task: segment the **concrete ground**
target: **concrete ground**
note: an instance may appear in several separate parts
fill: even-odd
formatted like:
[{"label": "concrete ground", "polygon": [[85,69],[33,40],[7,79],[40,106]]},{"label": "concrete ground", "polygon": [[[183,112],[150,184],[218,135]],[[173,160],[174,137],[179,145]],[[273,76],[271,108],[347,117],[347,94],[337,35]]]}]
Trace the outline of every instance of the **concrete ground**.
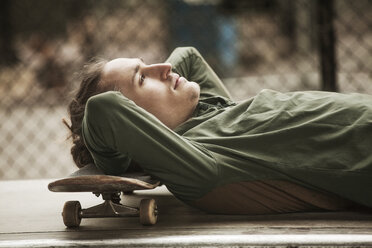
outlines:
[{"label": "concrete ground", "polygon": [[315,246],[372,247],[372,214],[347,212],[331,213],[302,213],[278,215],[254,216],[234,216],[206,214],[185,205],[173,197],[164,186],[152,190],[136,192],[126,198],[125,202],[135,206],[141,198],[155,198],[158,204],[159,212],[158,224],[151,226],[142,226],[136,217],[96,219],[83,219],[79,229],[66,229],[62,221],[61,213],[64,202],[70,200],[80,200],[83,209],[102,202],[91,193],[53,193],[48,191],[47,184],[53,180],[22,180],[20,181],[0,181],[0,247],[76,247],[81,246],[104,247],[234,247],[306,247]]}]

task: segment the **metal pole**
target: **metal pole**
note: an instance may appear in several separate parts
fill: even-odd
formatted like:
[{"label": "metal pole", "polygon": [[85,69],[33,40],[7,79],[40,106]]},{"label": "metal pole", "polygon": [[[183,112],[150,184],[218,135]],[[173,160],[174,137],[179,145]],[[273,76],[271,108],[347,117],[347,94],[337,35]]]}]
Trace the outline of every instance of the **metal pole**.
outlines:
[{"label": "metal pole", "polygon": [[318,47],[320,62],[321,80],[322,90],[327,91],[338,91],[337,82],[337,70],[335,46],[335,35],[333,21],[333,0],[317,0],[317,10],[318,18],[317,16],[318,32]]}]

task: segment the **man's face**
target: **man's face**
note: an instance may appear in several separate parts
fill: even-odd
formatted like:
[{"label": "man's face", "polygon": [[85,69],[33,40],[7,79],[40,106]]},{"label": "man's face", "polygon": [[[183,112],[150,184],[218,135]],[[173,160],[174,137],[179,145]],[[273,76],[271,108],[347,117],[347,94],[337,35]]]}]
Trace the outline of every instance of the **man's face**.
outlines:
[{"label": "man's face", "polygon": [[138,59],[119,58],[110,61],[105,65],[102,76],[103,83],[112,83],[121,91],[123,95],[133,101],[138,105],[154,115],[166,125],[172,129],[188,119],[191,115],[195,108],[199,98],[200,89],[198,83],[186,81],[186,79],[171,71],[172,67],[169,63],[156,64],[146,65],[142,60]]}]

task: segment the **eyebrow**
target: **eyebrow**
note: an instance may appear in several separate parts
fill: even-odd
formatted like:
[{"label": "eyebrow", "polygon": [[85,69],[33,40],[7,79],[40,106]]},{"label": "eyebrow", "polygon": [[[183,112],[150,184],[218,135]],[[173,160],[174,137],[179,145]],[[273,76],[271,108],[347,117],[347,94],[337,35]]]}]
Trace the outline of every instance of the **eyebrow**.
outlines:
[{"label": "eyebrow", "polygon": [[[139,64],[135,67],[131,81],[133,86],[135,82],[134,82],[136,74],[137,74],[139,70],[140,64]],[[144,63],[144,60],[141,58],[138,59],[141,60],[142,63]]]}]

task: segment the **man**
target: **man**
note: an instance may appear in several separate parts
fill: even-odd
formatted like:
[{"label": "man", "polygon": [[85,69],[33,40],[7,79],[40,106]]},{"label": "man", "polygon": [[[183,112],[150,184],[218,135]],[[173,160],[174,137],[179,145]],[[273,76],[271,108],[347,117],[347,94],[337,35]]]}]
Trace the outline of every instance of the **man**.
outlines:
[{"label": "man", "polygon": [[360,94],[341,94],[325,92],[298,92],[285,94],[265,89],[255,97],[235,104],[220,80],[195,48],[177,48],[164,64],[147,65],[139,59],[117,59],[104,63],[94,79],[95,90],[77,99],[90,99],[80,103],[85,109],[81,126],[81,135],[76,131],[76,137],[82,137],[96,165],[106,173],[116,175],[124,173],[132,161],[137,162],[149,174],[160,179],[175,196],[186,203],[210,212],[229,214],[260,214],[326,210],[341,210],[360,205],[372,207],[372,167],[372,140],[367,137],[372,137],[372,97]]}]

